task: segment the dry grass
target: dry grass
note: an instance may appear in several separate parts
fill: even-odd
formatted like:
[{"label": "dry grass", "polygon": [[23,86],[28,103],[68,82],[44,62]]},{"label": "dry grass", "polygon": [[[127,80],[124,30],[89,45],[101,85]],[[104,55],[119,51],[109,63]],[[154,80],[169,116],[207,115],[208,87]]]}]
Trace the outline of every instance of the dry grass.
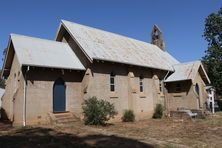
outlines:
[{"label": "dry grass", "polygon": [[117,123],[105,127],[97,126],[85,126],[82,122],[78,122],[74,125],[67,127],[43,127],[39,128],[35,127],[28,128],[22,129],[24,128],[14,129],[16,128],[9,129],[5,132],[0,132],[0,147],[27,147],[35,145],[41,147],[162,147],[166,148],[189,147],[218,147],[218,148],[222,147],[222,113],[217,113],[216,115],[203,119],[186,120],[182,121],[181,120],[163,119],[155,120],[153,119],[131,123]]},{"label": "dry grass", "polygon": [[186,120],[183,121],[179,120],[166,119],[156,120],[152,119],[144,121],[140,121],[135,123],[119,123],[112,126],[107,127],[103,128],[98,128],[104,130],[107,132],[111,132],[116,135],[119,135],[140,140],[140,141],[144,141],[153,144],[158,144],[161,148],[161,146],[165,147],[202,147],[215,147],[222,148],[222,112],[213,116],[207,117],[206,119],[202,119]]}]

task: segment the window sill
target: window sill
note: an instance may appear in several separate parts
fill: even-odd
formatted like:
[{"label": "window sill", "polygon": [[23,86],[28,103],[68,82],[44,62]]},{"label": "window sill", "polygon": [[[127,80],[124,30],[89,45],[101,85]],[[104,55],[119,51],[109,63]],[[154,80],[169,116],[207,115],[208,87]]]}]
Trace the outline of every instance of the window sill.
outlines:
[{"label": "window sill", "polygon": [[173,96],[176,97],[181,97],[186,93],[173,93]]},{"label": "window sill", "polygon": [[164,96],[163,92],[159,92],[157,93],[161,96]]},{"label": "window sill", "polygon": [[139,97],[142,98],[146,98],[146,96],[144,92],[140,92]]},{"label": "window sill", "polygon": [[137,93],[137,89],[133,88],[131,91],[131,93],[135,93],[136,94]]},{"label": "window sill", "polygon": [[109,96],[111,100],[112,99],[118,98],[118,96],[116,92],[111,92]]}]

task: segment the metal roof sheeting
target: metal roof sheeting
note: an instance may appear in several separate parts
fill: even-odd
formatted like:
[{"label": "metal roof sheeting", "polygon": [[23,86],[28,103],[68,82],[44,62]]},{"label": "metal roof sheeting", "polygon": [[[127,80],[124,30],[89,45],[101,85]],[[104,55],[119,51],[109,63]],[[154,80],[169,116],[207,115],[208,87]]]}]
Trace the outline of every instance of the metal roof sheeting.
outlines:
[{"label": "metal roof sheeting", "polygon": [[192,62],[177,64],[173,66],[175,70],[175,72],[168,77],[165,81],[166,82],[172,82],[186,80],[194,80],[200,67],[202,68],[203,72],[203,73],[205,76],[206,82],[210,83],[210,81],[205,71],[203,66],[202,65],[201,61],[194,61]]},{"label": "metal roof sheeting", "polygon": [[112,33],[93,28],[78,24],[67,21],[62,20],[62,23],[67,30],[80,46],[83,51],[91,58],[91,60],[95,59],[115,62],[128,64],[130,65],[134,65],[153,68],[174,71],[172,65],[180,63],[168,53],[162,50],[155,45],[119,35]]},{"label": "metal roof sheeting", "polygon": [[15,34],[11,34],[11,40],[13,44],[15,52],[21,65],[33,66],[46,67],[57,68],[70,69],[81,70],[85,70],[85,68],[79,60],[67,43],[63,43],[59,42],[36,38],[20,35]]}]

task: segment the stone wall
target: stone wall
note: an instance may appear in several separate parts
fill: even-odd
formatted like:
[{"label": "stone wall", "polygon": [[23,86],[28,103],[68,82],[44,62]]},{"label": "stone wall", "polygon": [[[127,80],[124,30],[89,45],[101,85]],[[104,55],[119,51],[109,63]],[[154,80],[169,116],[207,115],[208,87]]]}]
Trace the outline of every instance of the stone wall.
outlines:
[{"label": "stone wall", "polygon": [[[119,114],[119,117],[121,117],[124,110],[128,109],[132,109],[136,115],[136,118],[139,119],[149,118],[152,116],[154,109],[154,102],[158,102],[157,94],[159,93],[159,83],[155,85],[155,80],[153,77],[154,74],[161,75],[158,77],[162,77],[164,73],[158,72],[154,72],[156,71],[146,68],[130,67],[126,65],[114,63],[97,61],[93,63],[93,66],[87,70],[86,74],[87,74],[84,78],[88,80],[83,80],[84,94],[84,99],[94,96],[98,97],[99,99],[103,99],[108,101],[114,104]],[[115,92],[110,91],[110,76],[111,72],[115,73]],[[141,75],[143,77],[143,81],[144,91],[140,93],[139,84],[139,79]]]},{"label": "stone wall", "polygon": [[66,111],[69,111],[75,113],[78,117],[82,113],[81,106],[83,100],[82,99],[81,83],[83,75],[83,71],[65,70],[52,69],[44,68],[30,68],[30,70],[27,75],[27,106],[26,104],[27,110],[27,124],[46,123],[48,122],[48,112],[52,113],[53,111],[53,87],[54,83],[58,78],[62,78],[65,82],[66,90]]},{"label": "stone wall", "polygon": [[5,93],[2,99],[2,107],[5,111],[9,120],[12,121],[14,121],[22,123],[23,107],[24,89],[24,78],[16,55],[15,54],[13,60],[12,65],[10,70],[10,74],[8,77],[6,81],[6,84]]}]

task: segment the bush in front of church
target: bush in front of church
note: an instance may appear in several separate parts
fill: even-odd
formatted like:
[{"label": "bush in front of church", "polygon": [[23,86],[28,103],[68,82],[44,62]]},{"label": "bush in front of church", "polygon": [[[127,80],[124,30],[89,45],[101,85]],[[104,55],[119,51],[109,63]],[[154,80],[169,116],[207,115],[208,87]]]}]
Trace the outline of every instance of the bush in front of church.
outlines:
[{"label": "bush in front of church", "polygon": [[157,104],[154,112],[153,117],[155,119],[162,118],[163,114],[164,108],[162,104]]},{"label": "bush in front of church", "polygon": [[125,122],[134,122],[135,120],[135,116],[133,110],[125,110],[122,117],[122,121]]},{"label": "bush in front of church", "polygon": [[83,107],[84,120],[86,125],[105,125],[107,121],[114,117],[117,113],[114,107],[114,105],[109,102],[104,100],[100,100],[95,97],[92,97],[84,101],[83,105],[82,109]]}]

